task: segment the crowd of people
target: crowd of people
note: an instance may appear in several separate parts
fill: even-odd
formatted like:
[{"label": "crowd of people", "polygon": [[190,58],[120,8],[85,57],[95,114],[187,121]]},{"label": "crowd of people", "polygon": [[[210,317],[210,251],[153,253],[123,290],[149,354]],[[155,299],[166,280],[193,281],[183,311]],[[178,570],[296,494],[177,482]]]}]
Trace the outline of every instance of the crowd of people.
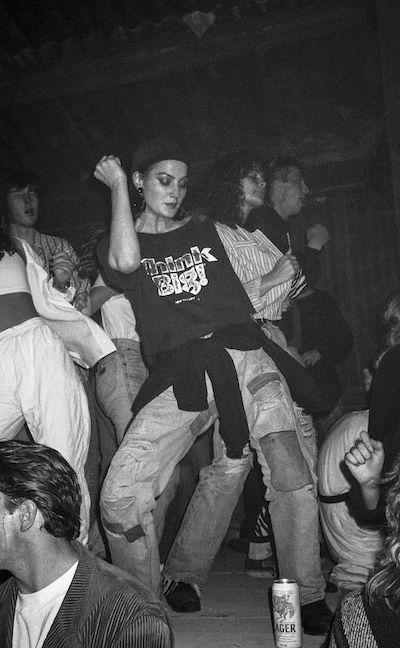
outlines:
[{"label": "crowd of people", "polygon": [[[303,632],[326,636],[331,646],[367,646],[374,643],[354,643],[349,614],[355,614],[369,637],[377,636],[378,610],[383,608],[389,621],[377,645],[385,646],[387,628],[398,626],[397,545],[397,426],[398,336],[400,332],[400,293],[385,306],[386,337],[371,385],[369,411],[343,415],[342,388],[336,366],[350,354],[354,338],[334,299],[316,286],[321,273],[320,252],[330,239],[327,229],[319,223],[307,229],[303,248],[293,250],[288,219],[299,214],[309,191],[297,160],[283,159],[268,165],[249,152],[222,157],[209,171],[201,205],[186,212],[184,202],[190,177],[187,155],[175,141],[157,137],[136,147],[129,175],[116,155],[103,156],[93,175],[111,191],[111,226],[92,238],[81,263],[68,241],[36,231],[39,206],[37,179],[24,172],[12,173],[3,187],[3,219],[0,234],[0,459],[1,567],[13,575],[0,587],[0,615],[7,629],[7,645],[42,645],[48,636],[55,646],[63,631],[79,634],[82,646],[171,646],[172,634],[162,602],[179,613],[201,610],[201,589],[230,524],[231,516],[243,490],[245,508],[241,536],[247,555],[244,568],[250,576],[294,578],[299,586]],[[344,590],[365,589],[344,599],[334,618],[325,598],[327,584],[321,569],[321,528],[335,565],[328,585]],[[159,557],[169,506],[176,498],[184,512],[174,526],[166,557]],[[192,479],[178,489],[184,463],[197,466]],[[386,497],[390,534],[383,545],[383,502]],[[389,469],[391,488],[380,488],[380,472]],[[370,572],[383,546],[387,549],[370,581]],[[100,312],[102,327],[92,317]]]}]

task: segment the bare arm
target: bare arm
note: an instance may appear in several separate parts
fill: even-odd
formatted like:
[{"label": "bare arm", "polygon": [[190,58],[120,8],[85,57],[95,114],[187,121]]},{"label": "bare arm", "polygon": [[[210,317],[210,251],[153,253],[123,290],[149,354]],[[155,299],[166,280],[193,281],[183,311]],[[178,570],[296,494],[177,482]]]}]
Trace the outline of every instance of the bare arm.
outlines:
[{"label": "bare arm", "polygon": [[140,267],[140,248],[131,211],[126,175],[121,165],[119,158],[112,156],[104,156],[96,166],[94,173],[95,177],[111,189],[112,215],[110,230],[110,243],[108,259],[111,268],[123,273],[131,273]]},{"label": "bare arm", "polygon": [[380,486],[379,482],[384,460],[384,450],[381,442],[370,438],[366,431],[362,431],[360,437],[345,455],[344,459],[347,467],[351,473],[358,482],[360,486],[365,506],[369,510],[375,509],[378,503],[380,495]]},{"label": "bare arm", "polygon": [[271,271],[262,277],[260,285],[260,296],[264,295],[272,288],[291,280],[298,270],[299,265],[295,256],[289,253],[279,259]]},{"label": "bare arm", "polygon": [[83,313],[88,316],[92,316],[104,303],[114,295],[119,294],[114,290],[107,286],[95,286],[92,290],[88,298],[86,306],[82,310]]}]

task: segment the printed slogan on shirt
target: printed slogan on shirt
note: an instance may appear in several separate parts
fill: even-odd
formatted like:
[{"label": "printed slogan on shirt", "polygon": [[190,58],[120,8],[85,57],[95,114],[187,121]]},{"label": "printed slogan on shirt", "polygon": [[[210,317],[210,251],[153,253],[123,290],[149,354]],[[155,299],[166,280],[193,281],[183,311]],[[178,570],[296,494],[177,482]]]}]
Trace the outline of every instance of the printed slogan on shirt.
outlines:
[{"label": "printed slogan on shirt", "polygon": [[171,256],[165,257],[164,261],[156,261],[155,258],[144,258],[141,262],[146,270],[146,274],[150,276],[157,287],[158,293],[161,297],[174,294],[179,295],[183,293],[188,293],[192,295],[197,295],[208,282],[206,271],[206,262],[215,262],[218,260],[211,252],[211,248],[207,247],[200,250],[198,246],[192,246],[190,251],[175,259]]}]

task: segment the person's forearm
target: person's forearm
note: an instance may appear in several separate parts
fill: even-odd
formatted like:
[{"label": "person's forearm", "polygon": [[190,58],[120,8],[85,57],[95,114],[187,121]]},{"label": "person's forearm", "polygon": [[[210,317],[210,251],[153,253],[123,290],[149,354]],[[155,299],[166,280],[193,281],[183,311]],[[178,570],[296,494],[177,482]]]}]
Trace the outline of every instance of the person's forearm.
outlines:
[{"label": "person's forearm", "polygon": [[263,297],[268,291],[277,286],[288,281],[286,278],[282,279],[275,273],[272,271],[266,274],[261,277],[260,288],[260,297]]},{"label": "person's forearm", "polygon": [[137,269],[140,265],[140,249],[132,215],[126,179],[122,179],[111,189],[112,209],[112,217],[110,231],[110,242],[108,258],[109,263],[112,268],[123,273],[130,273]]},{"label": "person's forearm", "polygon": [[369,510],[373,510],[376,509],[380,496],[380,490],[379,483],[375,482],[370,483],[361,485],[361,491],[365,507]]},{"label": "person's forearm", "polygon": [[107,286],[96,286],[92,288],[92,289],[90,294],[88,298],[88,303],[82,311],[85,315],[91,316],[98,311],[105,302],[112,296],[117,294],[115,290],[112,289]]}]

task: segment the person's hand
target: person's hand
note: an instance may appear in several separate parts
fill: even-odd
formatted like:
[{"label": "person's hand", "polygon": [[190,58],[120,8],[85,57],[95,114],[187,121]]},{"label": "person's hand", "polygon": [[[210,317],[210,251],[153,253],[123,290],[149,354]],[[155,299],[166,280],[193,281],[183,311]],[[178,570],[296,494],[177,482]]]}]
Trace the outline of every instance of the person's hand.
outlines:
[{"label": "person's hand", "polygon": [[82,312],[87,315],[89,313],[84,310],[89,306],[89,297],[88,293],[82,292],[75,296],[74,300],[73,301],[73,306],[78,310]]},{"label": "person's hand", "polygon": [[320,251],[329,240],[330,237],[327,228],[319,223],[309,227],[306,232],[307,238],[307,246]]},{"label": "person's hand", "polygon": [[52,256],[49,262],[50,273],[54,276],[53,285],[57,290],[65,290],[75,268],[73,261],[70,258],[66,252],[61,252]]},{"label": "person's hand", "polygon": [[372,485],[376,485],[380,477],[384,461],[384,452],[382,443],[369,437],[367,431],[362,431],[359,438],[355,442],[353,446],[345,453],[344,460],[347,467],[351,473],[361,486]]},{"label": "person's hand", "polygon": [[110,155],[108,156],[103,156],[98,163],[95,168],[94,174],[95,178],[102,182],[112,190],[122,183],[126,183],[127,177],[125,172],[122,167],[120,159],[115,156]]},{"label": "person's hand", "polygon": [[286,350],[293,358],[303,366],[305,366],[304,362],[301,355],[299,353],[297,349],[293,346],[288,346]]},{"label": "person's hand", "polygon": [[321,358],[322,357],[319,351],[315,349],[314,349],[306,351],[302,355],[302,359],[305,366],[307,367],[315,365]]},{"label": "person's hand", "polygon": [[287,253],[279,259],[269,274],[274,278],[275,285],[279,285],[288,281],[292,279],[299,270],[299,264],[296,258],[293,254]]}]

